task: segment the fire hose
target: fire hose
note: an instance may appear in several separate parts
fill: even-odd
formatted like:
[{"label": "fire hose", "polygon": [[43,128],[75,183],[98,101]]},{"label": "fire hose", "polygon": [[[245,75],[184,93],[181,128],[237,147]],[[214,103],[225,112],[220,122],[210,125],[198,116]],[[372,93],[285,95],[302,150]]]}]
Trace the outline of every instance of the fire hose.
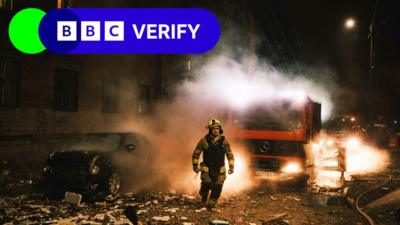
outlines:
[{"label": "fire hose", "polygon": [[359,202],[361,198],[370,193],[384,186],[389,182],[392,180],[392,176],[389,175],[387,180],[385,180],[382,184],[378,186],[368,190],[364,192],[357,196],[357,197],[354,204],[355,206],[356,211],[367,220],[370,225],[375,225],[375,223],[373,219],[364,211],[362,209],[359,205]]}]

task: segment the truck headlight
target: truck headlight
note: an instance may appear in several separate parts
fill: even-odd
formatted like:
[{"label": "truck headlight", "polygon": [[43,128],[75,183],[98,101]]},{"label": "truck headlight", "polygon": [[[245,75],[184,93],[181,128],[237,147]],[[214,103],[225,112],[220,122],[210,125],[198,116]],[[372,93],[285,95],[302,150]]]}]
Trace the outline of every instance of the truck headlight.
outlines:
[{"label": "truck headlight", "polygon": [[300,163],[295,162],[291,162],[289,163],[288,163],[282,167],[281,171],[285,173],[289,173],[293,174],[294,173],[298,173],[302,172],[302,169]]},{"label": "truck headlight", "polygon": [[361,145],[361,143],[359,139],[354,137],[349,139],[345,142],[345,144],[346,148],[351,149],[355,149],[360,147]]},{"label": "truck headlight", "polygon": [[99,173],[100,169],[100,168],[97,164],[96,166],[96,162],[99,157],[97,154],[90,162],[89,165],[89,172],[91,175],[95,175]]}]

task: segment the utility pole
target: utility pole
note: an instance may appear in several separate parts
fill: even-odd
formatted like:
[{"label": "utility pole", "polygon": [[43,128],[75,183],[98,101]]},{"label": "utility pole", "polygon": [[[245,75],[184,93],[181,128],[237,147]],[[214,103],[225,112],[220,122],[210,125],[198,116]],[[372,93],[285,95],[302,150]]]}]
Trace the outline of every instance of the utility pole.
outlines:
[{"label": "utility pole", "polygon": [[370,40],[370,59],[369,78],[369,88],[371,92],[373,89],[373,79],[375,68],[375,56],[374,45],[375,29],[376,15],[378,4],[378,0],[376,0],[375,3],[372,20],[370,24],[369,34],[368,36]]},{"label": "utility pole", "polygon": [[370,50],[369,55],[369,79],[367,99],[368,101],[369,114],[370,119],[374,119],[376,111],[375,112],[376,108],[374,106],[376,102],[376,98],[374,89],[373,85],[374,75],[376,69],[375,50],[375,45],[376,23],[376,17],[378,5],[379,0],[375,0],[375,5],[373,11],[372,19],[369,28],[369,36],[368,34],[369,41],[370,47],[369,45]]}]

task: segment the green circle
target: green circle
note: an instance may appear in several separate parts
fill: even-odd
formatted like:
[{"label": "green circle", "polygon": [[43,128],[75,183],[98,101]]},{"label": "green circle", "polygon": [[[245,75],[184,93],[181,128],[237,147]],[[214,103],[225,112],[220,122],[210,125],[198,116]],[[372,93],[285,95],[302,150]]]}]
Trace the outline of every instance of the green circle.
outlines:
[{"label": "green circle", "polygon": [[39,26],[42,19],[46,13],[40,9],[32,8],[27,8],[18,12],[12,19],[9,26],[9,36],[12,43],[18,50],[24,53],[29,54],[36,54],[41,52],[46,49],[42,43],[39,36]]}]

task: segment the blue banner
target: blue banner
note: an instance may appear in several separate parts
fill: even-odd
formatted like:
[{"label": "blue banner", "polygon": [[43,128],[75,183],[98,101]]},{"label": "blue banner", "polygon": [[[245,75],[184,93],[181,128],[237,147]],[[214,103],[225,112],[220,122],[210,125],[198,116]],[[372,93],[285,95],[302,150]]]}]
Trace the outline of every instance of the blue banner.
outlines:
[{"label": "blue banner", "polygon": [[206,10],[197,8],[72,8],[70,9],[57,9],[49,11],[41,21],[39,29],[39,35],[42,42],[49,51],[60,54],[195,54],[207,52],[213,48],[218,42],[220,35],[220,26],[218,20],[213,14]]}]

